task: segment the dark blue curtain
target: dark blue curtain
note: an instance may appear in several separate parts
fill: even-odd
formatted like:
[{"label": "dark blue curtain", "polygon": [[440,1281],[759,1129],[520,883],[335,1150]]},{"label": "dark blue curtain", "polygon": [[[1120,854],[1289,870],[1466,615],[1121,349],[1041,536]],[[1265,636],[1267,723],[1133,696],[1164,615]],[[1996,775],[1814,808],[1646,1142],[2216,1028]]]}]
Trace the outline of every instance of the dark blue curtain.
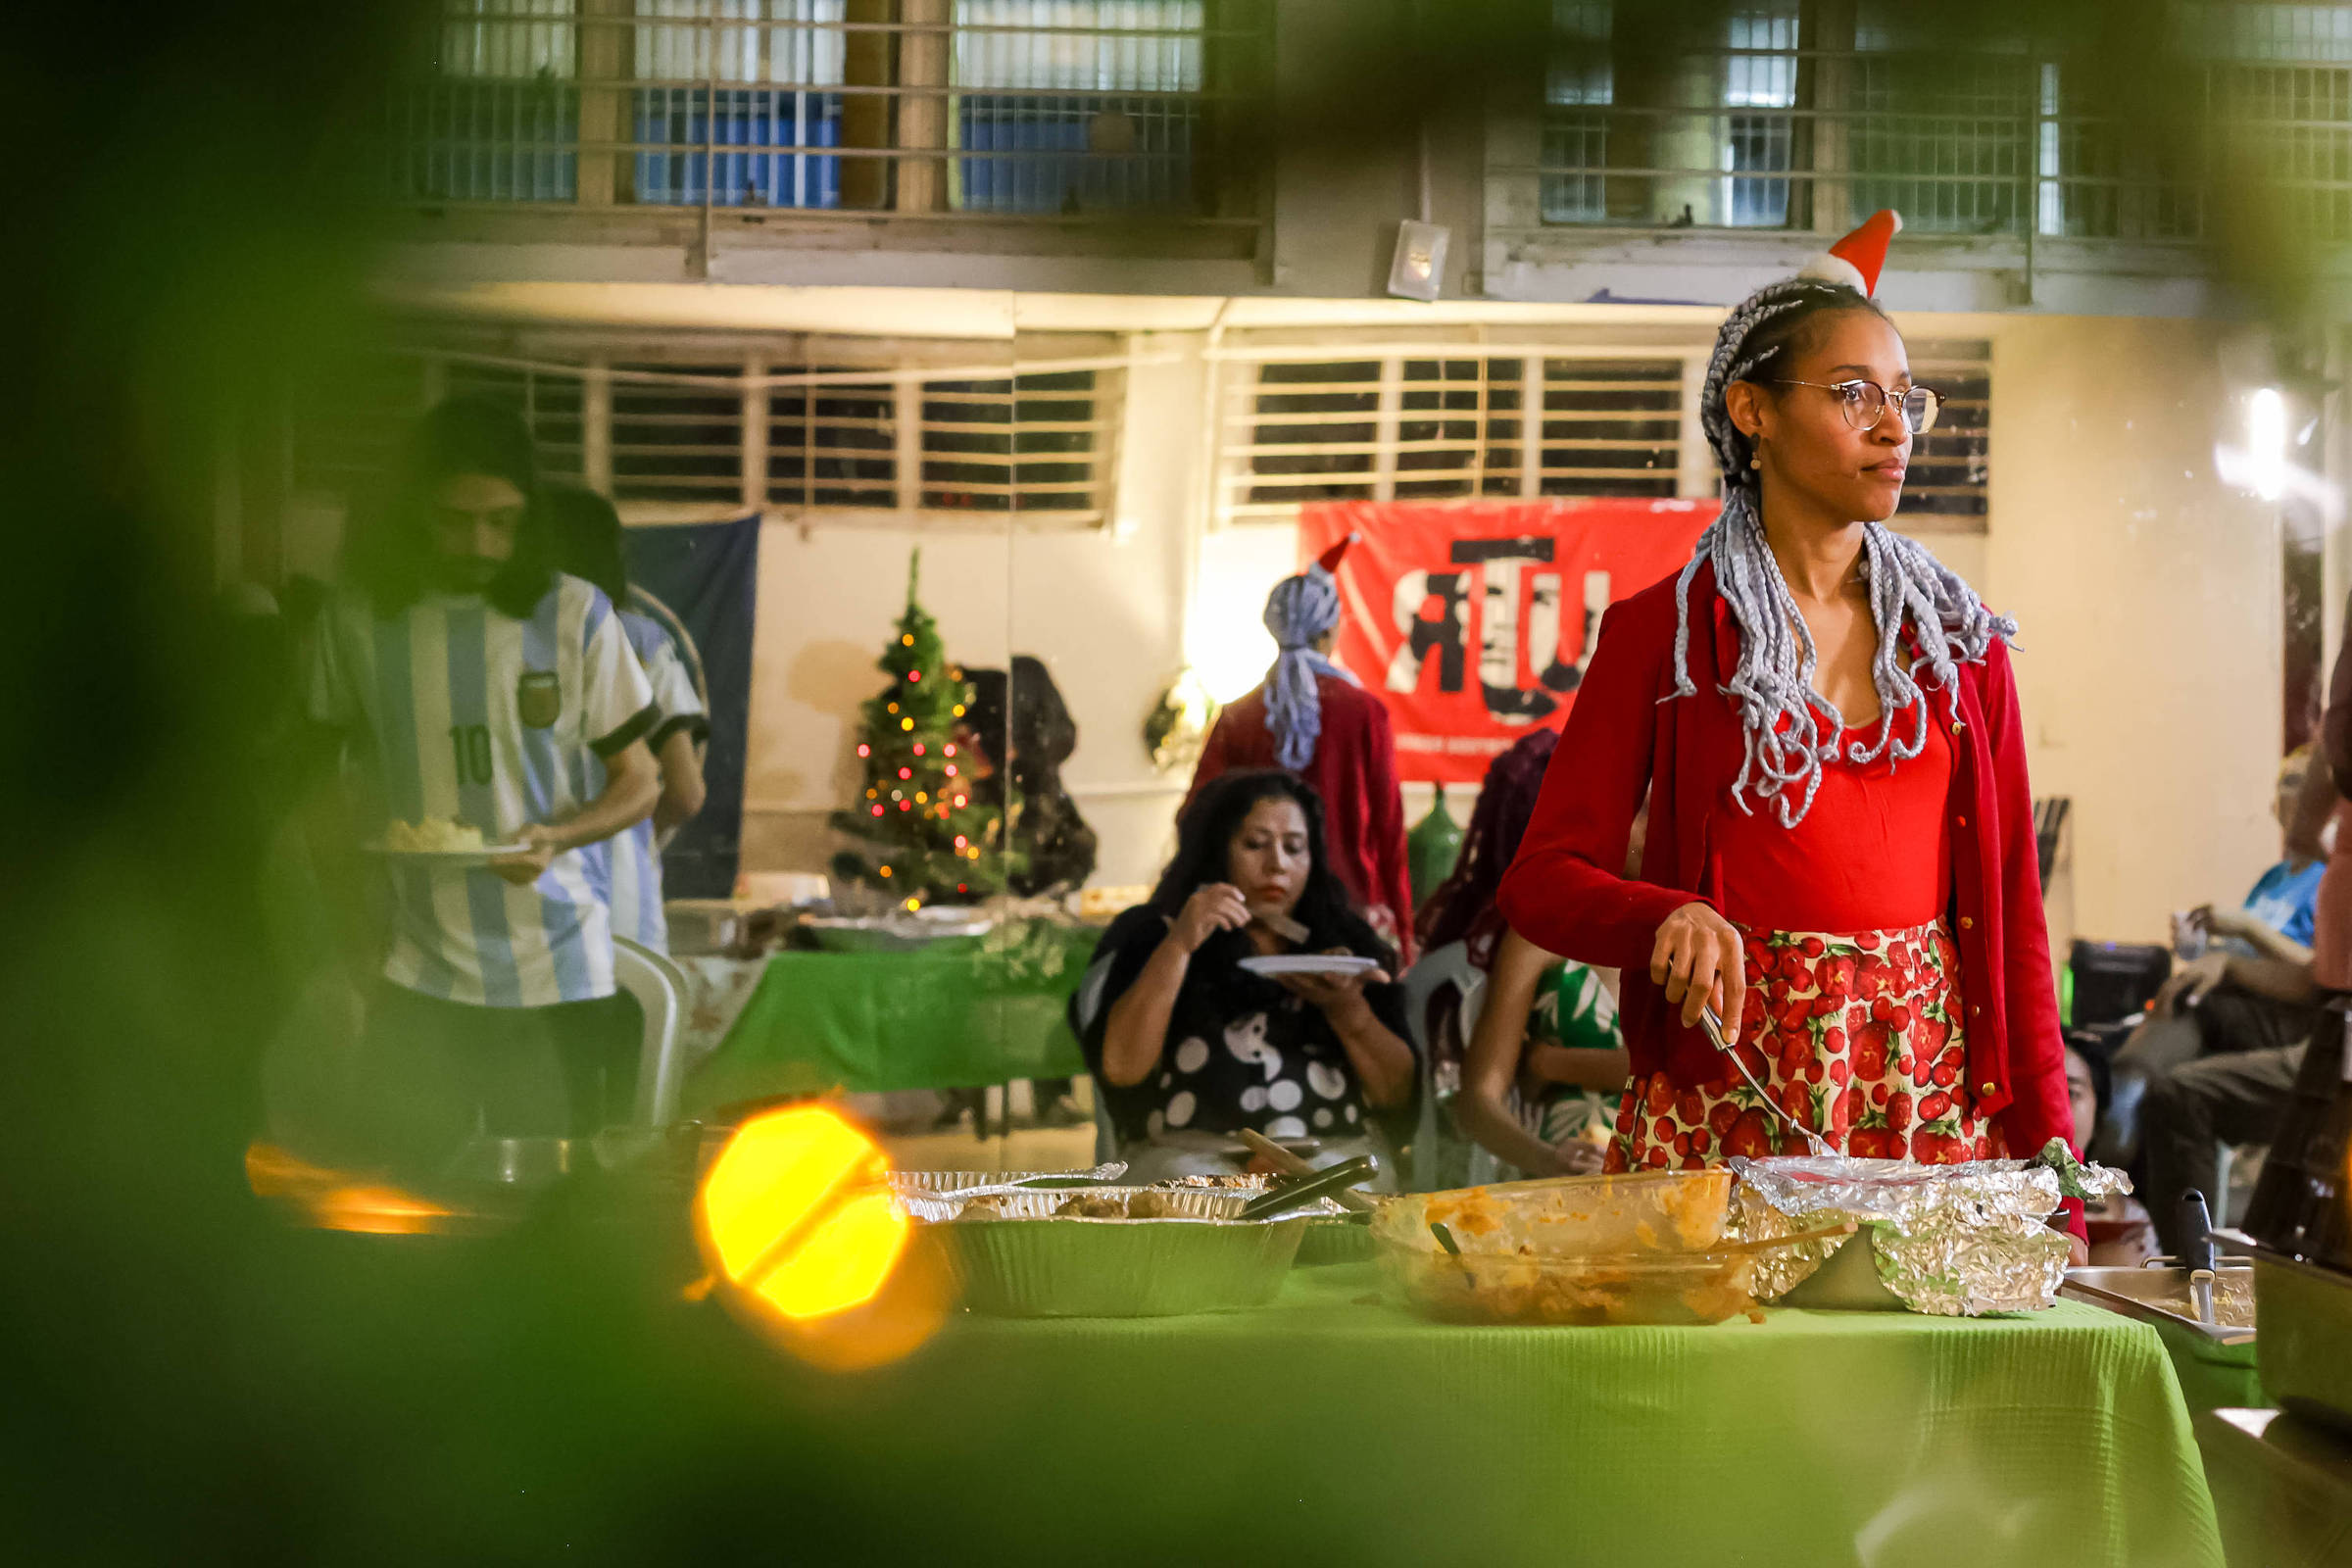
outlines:
[{"label": "dark blue curtain", "polygon": [[726,897],[732,893],[739,861],[753,645],[760,520],[756,514],[723,523],[634,527],[626,530],[627,568],[637,605],[665,625],[703,689],[711,726],[705,769],[708,794],[704,809],[681,829],[664,854],[664,892],[667,897]]}]

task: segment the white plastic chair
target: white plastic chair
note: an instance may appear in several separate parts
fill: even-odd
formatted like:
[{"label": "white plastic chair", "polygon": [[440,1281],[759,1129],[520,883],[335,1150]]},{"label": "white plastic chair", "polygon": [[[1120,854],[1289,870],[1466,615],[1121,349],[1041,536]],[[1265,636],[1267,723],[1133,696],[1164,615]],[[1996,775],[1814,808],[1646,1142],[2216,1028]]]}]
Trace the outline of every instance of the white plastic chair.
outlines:
[{"label": "white plastic chair", "polygon": [[[1445,1130],[1435,1073],[1435,1051],[1429,1023],[1430,1004],[1444,986],[1452,985],[1459,998],[1456,1007],[1459,1036],[1466,1043],[1475,1028],[1484,1004],[1486,975],[1469,960],[1466,944],[1454,941],[1423,955],[1403,978],[1407,1019],[1420,1058],[1421,1104],[1414,1142],[1413,1184],[1415,1190],[1430,1191],[1438,1176],[1437,1148]],[[1471,1148],[1468,1179],[1475,1185],[1496,1180],[1500,1163],[1482,1147]]]},{"label": "white plastic chair", "polygon": [[[1111,967],[1111,957],[1105,956],[1096,958],[1087,968],[1072,999],[1070,1008],[1072,1031],[1083,1038],[1102,1006]],[[1115,1128],[1106,1103],[1102,1082],[1098,1079],[1092,1086],[1091,1098],[1097,1137],[1095,1157],[1098,1164],[1108,1163],[1119,1158],[1118,1141]]]},{"label": "white plastic chair", "polygon": [[613,938],[615,983],[638,1001],[644,1016],[644,1036],[631,1124],[644,1129],[667,1128],[678,1117],[684,1069],[681,1042],[690,987],[684,972],[667,957],[626,938]]}]

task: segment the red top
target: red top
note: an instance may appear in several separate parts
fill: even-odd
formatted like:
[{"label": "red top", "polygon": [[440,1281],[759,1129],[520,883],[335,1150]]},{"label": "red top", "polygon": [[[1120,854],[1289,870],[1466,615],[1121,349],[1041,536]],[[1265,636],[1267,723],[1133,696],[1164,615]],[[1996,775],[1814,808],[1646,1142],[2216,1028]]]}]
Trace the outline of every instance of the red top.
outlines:
[{"label": "red top", "polygon": [[[1344,679],[1317,674],[1322,723],[1314,754],[1299,774],[1323,800],[1330,862],[1380,935],[1396,946],[1403,960],[1410,961],[1411,899],[1402,806],[1390,717],[1380,700]],[[1224,772],[1276,766],[1274,738],[1267,726],[1263,686],[1223,710],[1207,739],[1183,807],[1187,809],[1204,786]]]},{"label": "red top", "polygon": [[[1954,769],[1951,736],[1931,717],[1920,756],[1896,764],[1887,754],[1872,764],[1856,765],[1843,755],[1856,740],[1876,740],[1876,722],[1859,736],[1849,730],[1836,760],[1826,764],[1810,809],[1792,828],[1781,826],[1776,804],[1747,796],[1748,812],[1734,805],[1719,813],[1714,827],[1722,864],[1720,900],[1725,916],[1748,929],[1833,933],[1913,928],[1943,914],[1951,900],[1951,851],[1946,812]],[[1896,718],[1895,738],[1906,741],[1916,732],[1917,705]]]},{"label": "red top", "polygon": [[[1505,916],[1524,937],[1552,953],[1624,970],[1621,1020],[1636,1076],[1661,1071],[1692,1088],[1725,1072],[1701,1031],[1684,1028],[1647,973],[1657,927],[1676,908],[1694,900],[1720,907],[1729,785],[1738,774],[1744,741],[1737,711],[1717,689],[1735,667],[1736,633],[1707,564],[1691,583],[1689,663],[1698,695],[1671,700],[1677,613],[1671,577],[1610,609],[1518,855],[1497,895]],[[1952,930],[1961,956],[1960,993],[1966,1009],[1970,1082],[1983,1113],[1996,1118],[2013,1152],[2029,1158],[2052,1136],[2072,1139],[2062,1042],[2042,906],[2022,724],[2008,651],[1997,639],[1982,662],[1959,666],[1960,719],[1947,720],[1943,693],[1930,692],[1931,711],[1951,744],[1950,834]],[[1640,879],[1621,876],[1633,818],[1647,794],[1651,809]],[[2080,1202],[2067,1203],[2080,1235]]]}]

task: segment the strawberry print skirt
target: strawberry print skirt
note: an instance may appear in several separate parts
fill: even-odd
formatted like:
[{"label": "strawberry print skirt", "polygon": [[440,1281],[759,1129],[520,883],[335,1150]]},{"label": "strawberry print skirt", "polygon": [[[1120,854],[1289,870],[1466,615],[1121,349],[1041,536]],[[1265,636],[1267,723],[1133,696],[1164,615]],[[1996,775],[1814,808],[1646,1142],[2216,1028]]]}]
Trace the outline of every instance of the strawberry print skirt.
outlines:
[{"label": "strawberry print skirt", "polygon": [[[1966,1084],[1966,1049],[1954,980],[1959,955],[1940,919],[1919,928],[1852,933],[1746,932],[1745,996],[1738,1054],[1785,1112],[1845,1154],[1940,1163],[2007,1155],[1999,1128],[1978,1120]],[[1680,1086],[1663,1072],[1629,1081],[1604,1168],[1697,1168],[1728,1157],[1808,1153],[1805,1143],[1738,1073],[1727,1067],[1723,1076],[1694,1087]]]}]

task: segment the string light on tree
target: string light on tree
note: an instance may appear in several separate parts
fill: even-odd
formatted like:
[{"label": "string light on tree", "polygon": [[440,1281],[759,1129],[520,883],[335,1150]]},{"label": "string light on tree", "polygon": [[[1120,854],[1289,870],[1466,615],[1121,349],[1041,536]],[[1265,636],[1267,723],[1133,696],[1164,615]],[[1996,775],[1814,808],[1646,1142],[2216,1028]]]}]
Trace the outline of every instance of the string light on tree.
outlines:
[{"label": "string light on tree", "polygon": [[994,804],[975,804],[956,765],[956,722],[969,710],[970,689],[958,668],[949,662],[935,620],[918,603],[919,552],[910,561],[906,608],[878,664],[890,683],[861,709],[862,729],[857,749],[868,809],[834,814],[834,828],[863,842],[866,850],[845,849],[831,862],[835,880],[879,887],[887,882],[895,903],[910,909],[937,898],[980,898],[1001,891],[1006,876],[1020,868],[998,852],[1002,837],[1001,811]]}]

